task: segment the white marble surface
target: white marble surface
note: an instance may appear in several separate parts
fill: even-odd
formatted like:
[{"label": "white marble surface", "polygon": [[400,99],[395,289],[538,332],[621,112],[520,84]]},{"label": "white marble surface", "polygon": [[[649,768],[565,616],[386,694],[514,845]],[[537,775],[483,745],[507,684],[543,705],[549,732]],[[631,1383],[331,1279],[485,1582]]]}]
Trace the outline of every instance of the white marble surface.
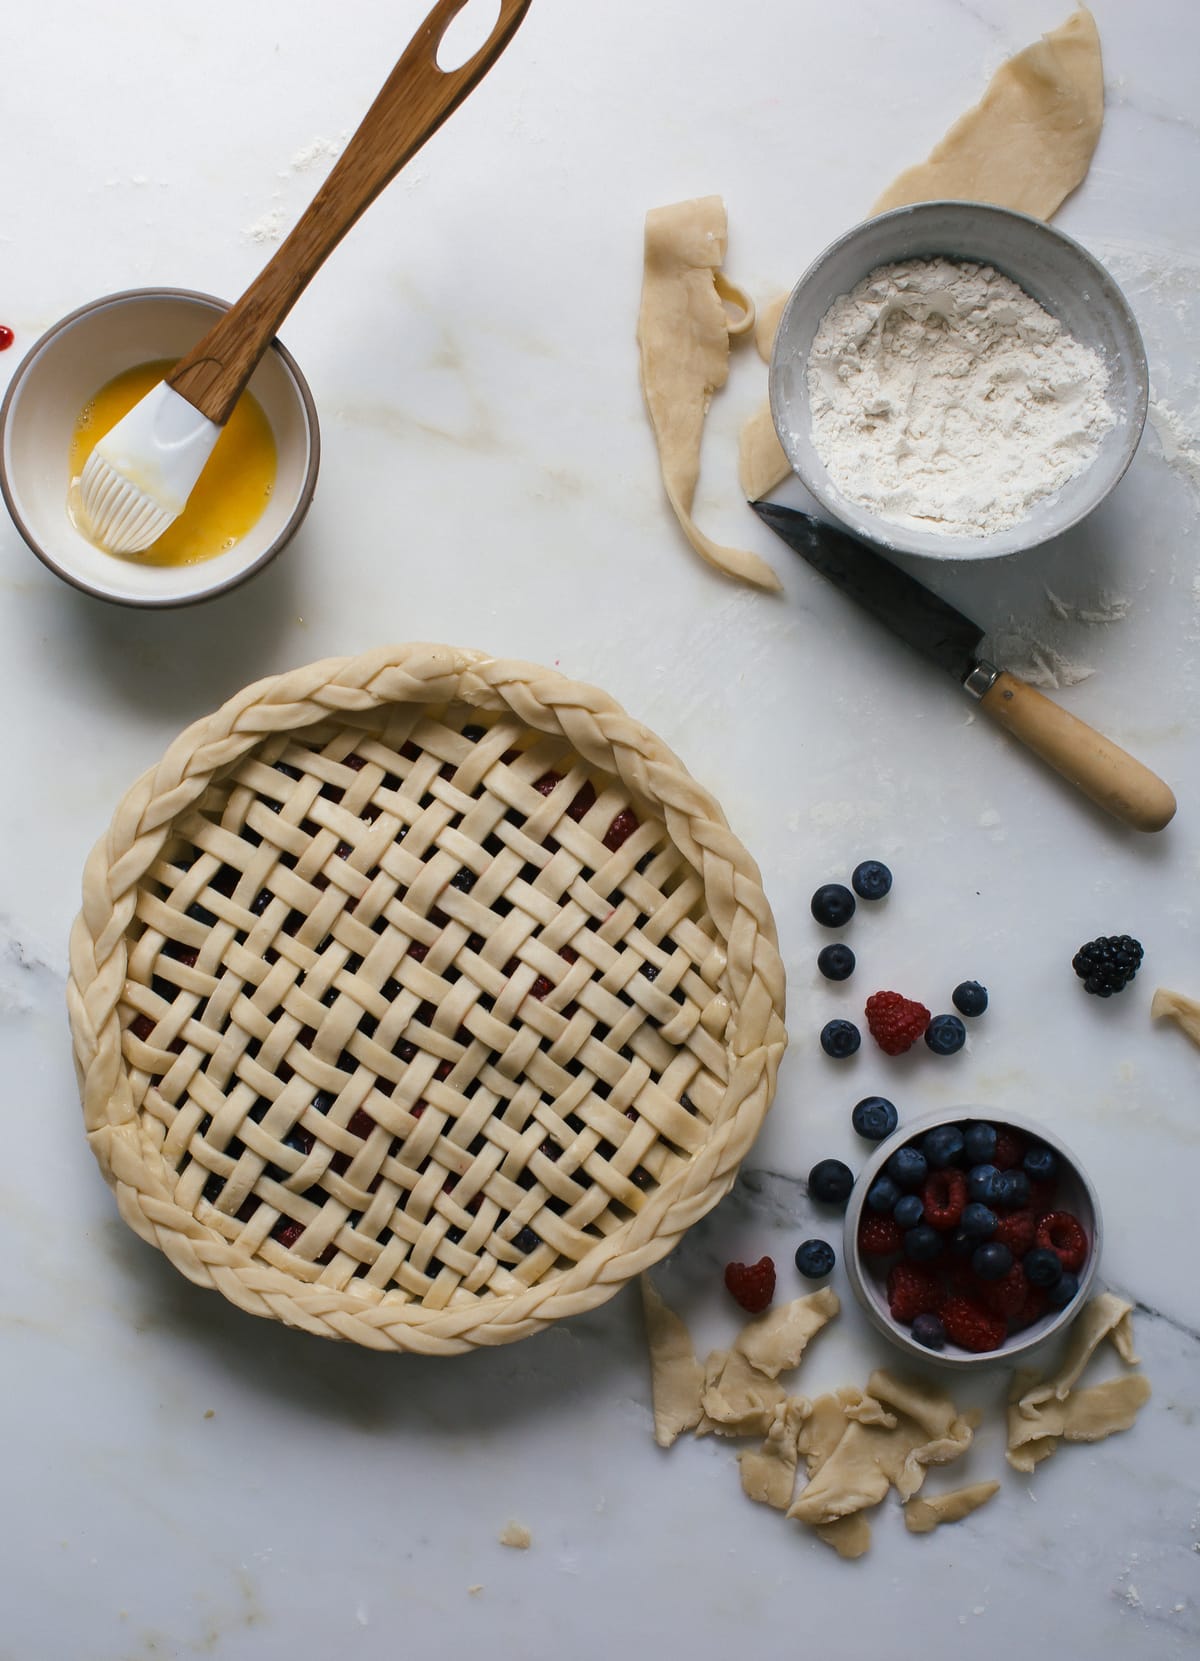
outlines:
[{"label": "white marble surface", "polygon": [[[788,283],[973,98],[1001,57],[1063,18],[1064,0],[760,1],[734,9],[710,0],[538,0],[506,58],[332,259],[284,330],[320,403],[326,452],[314,510],[292,548],[254,585],[203,610],[158,616],[107,609],[64,588],[0,525],[0,694],[10,715],[0,807],[0,1017],[6,1080],[0,1200],[0,1322],[5,1432],[0,1654],[4,1661],[431,1655],[873,1654],[1162,1658],[1195,1653],[1200,1539],[1195,1420],[1200,1342],[1195,1240],[1200,1054],[1148,1018],[1155,983],[1200,993],[1199,422],[1195,365],[1200,224],[1194,82],[1200,18],[1191,0],[1097,1],[1110,99],[1092,174],[1059,221],[1112,265],[1137,310],[1152,361],[1157,411],[1130,476],[1100,515],[1061,544],[992,569],[941,569],[938,584],[1026,652],[1030,636],[1096,673],[1060,696],[1168,776],[1181,799],[1177,823],[1154,840],[1116,830],[980,722],[953,689],[867,628],[756,525],[736,495],[733,435],[764,389],[761,364],[742,356],[710,422],[700,512],[711,531],[755,545],[781,570],[782,600],[736,589],[695,562],[666,513],[638,390],[633,339],[645,208],[718,190],[730,208],[730,271],[763,298]],[[521,1346],[447,1363],[359,1354],[252,1320],[190,1285],[124,1229],[81,1137],[63,1005],[65,945],[83,859],[123,789],[182,726],[250,679],[306,660],[404,638],[444,639],[537,659],[603,685],[663,734],[718,797],[762,865],[789,969],[791,1045],[773,1114],[736,1192],[685,1244],[661,1278],[706,1342],[734,1330],[718,1267],[731,1255],[790,1252],[813,1224],[801,1176],[823,1154],[861,1158],[846,1119],[856,1097],[883,1088],[909,1113],[960,1100],[1044,1115],[1085,1158],[1107,1208],[1106,1279],[1139,1301],[1137,1338],[1156,1393],[1132,1434],[1060,1455],[963,1527],[916,1540],[886,1505],[871,1558],[852,1566],[741,1495],[732,1451],[711,1441],[655,1450],[634,1297]],[[18,332],[0,384],[43,326],[95,294],[150,281],[236,294],[316,185],[313,145],[351,129],[424,9],[423,0],[181,7],[99,0],[23,11],[4,31],[0,317]],[[825,1018],[892,982],[940,1004],[965,975],[988,982],[994,1007],[956,1060],[826,1062],[815,1041]],[[809,892],[871,854],[894,865],[894,897],[854,927],[861,973],[841,991],[818,981]],[[1083,938],[1128,929],[1147,943],[1143,976],[1107,1007],[1079,994],[1068,961]],[[805,1363],[804,1389],[862,1378],[883,1354],[851,1308]],[[1003,1474],[995,1384],[968,1476]],[[1108,625],[1055,616],[1047,590],[1077,612],[1124,600]],[[534,1531],[528,1554],[497,1545],[510,1516]]]}]

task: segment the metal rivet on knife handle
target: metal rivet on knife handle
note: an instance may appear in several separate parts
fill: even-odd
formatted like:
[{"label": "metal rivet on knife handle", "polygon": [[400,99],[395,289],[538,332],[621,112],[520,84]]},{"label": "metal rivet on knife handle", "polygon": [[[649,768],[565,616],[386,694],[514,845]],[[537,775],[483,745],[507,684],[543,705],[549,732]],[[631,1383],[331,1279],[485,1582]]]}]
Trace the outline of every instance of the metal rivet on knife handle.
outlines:
[{"label": "metal rivet on knife handle", "polygon": [[980,707],[995,721],[1109,813],[1142,832],[1162,830],[1176,812],[1176,799],[1167,784],[1123,749],[1007,671],[1000,671],[980,700]]}]

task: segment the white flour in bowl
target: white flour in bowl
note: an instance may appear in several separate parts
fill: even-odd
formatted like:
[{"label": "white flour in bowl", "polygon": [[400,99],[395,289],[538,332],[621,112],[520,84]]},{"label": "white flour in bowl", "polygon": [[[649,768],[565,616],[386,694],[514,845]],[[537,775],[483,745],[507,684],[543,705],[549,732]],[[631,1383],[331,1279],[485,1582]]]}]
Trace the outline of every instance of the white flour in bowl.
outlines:
[{"label": "white flour in bowl", "polygon": [[986,535],[1021,522],[1039,500],[1054,493],[1092,461],[1116,417],[1107,397],[1109,375],[1101,354],[1080,342],[1016,283],[992,268],[938,256],[881,266],[829,307],[815,335],[807,366],[813,445],[837,488],[849,499],[897,523],[952,535]]}]

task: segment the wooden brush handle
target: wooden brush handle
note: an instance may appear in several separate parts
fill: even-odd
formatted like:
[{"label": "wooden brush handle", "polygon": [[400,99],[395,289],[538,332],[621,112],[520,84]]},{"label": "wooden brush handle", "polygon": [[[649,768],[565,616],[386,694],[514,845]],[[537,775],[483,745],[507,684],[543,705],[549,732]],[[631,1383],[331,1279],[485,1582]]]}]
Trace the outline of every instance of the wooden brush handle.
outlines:
[{"label": "wooden brush handle", "polygon": [[279,250],[243,295],[166,377],[168,384],[212,421],[222,426],[278,328],[323,261],[381,191],[476,86],[506,47],[526,13],[531,0],[501,0],[500,14],[490,37],[466,63],[448,72],[437,67],[437,52],[448,27],[469,0],[437,0],[392,72],[332,171]]},{"label": "wooden brush handle", "polygon": [[979,702],[987,714],[1104,809],[1132,827],[1145,831],[1160,831],[1172,818],[1176,809],[1175,797],[1167,785],[1135,758],[1017,677],[1002,670]]}]

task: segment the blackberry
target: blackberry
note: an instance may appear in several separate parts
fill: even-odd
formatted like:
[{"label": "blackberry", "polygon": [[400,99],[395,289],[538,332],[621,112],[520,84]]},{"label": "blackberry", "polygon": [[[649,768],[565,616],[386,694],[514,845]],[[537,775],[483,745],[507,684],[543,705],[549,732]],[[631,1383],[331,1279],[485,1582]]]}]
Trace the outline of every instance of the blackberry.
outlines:
[{"label": "blackberry", "polygon": [[1127,935],[1097,938],[1081,946],[1071,962],[1077,976],[1083,980],[1085,991],[1104,998],[1119,992],[1135,977],[1144,955],[1141,943]]},{"label": "blackberry", "polygon": [[857,1134],[867,1140],[877,1142],[884,1140],[897,1128],[898,1116],[895,1106],[885,1098],[873,1096],[859,1100],[852,1112],[852,1125]]},{"label": "blackberry", "polygon": [[960,1013],[969,1017],[976,1017],[983,1014],[988,1006],[988,993],[986,988],[976,981],[965,981],[956,986],[952,994],[952,1001],[955,1007]]},{"label": "blackberry", "polygon": [[891,872],[887,866],[878,861],[867,861],[858,865],[853,872],[851,880],[854,891],[859,897],[869,901],[879,900],[885,897],[891,889],[893,880]]},{"label": "blackberry", "polygon": [[925,1031],[924,1036],[926,1044],[936,1055],[949,1055],[955,1053],[963,1047],[966,1039],[966,1032],[962,1021],[958,1016],[947,1014],[933,1016]]},{"label": "blackberry", "polygon": [[829,1021],[822,1030],[820,1036],[821,1045],[826,1054],[835,1059],[845,1059],[857,1052],[861,1043],[861,1035],[858,1028],[852,1022],[842,1019]]},{"label": "blackberry", "polygon": [[839,928],[845,925],[854,914],[856,907],[854,895],[842,884],[826,884],[819,888],[812,897],[810,909],[815,920],[824,927]]},{"label": "blackberry", "polygon": [[844,1162],[831,1158],[819,1161],[809,1173],[808,1186],[810,1197],[819,1202],[844,1208],[854,1184],[853,1174]]},{"label": "blackberry", "polygon": [[827,945],[818,953],[817,966],[820,972],[826,979],[837,982],[844,981],[853,973],[856,962],[855,955],[851,948],[841,943]]},{"label": "blackberry", "polygon": [[794,1262],[800,1274],[809,1279],[823,1279],[833,1272],[836,1261],[836,1255],[833,1247],[825,1241],[815,1238],[804,1241],[796,1250]]}]

